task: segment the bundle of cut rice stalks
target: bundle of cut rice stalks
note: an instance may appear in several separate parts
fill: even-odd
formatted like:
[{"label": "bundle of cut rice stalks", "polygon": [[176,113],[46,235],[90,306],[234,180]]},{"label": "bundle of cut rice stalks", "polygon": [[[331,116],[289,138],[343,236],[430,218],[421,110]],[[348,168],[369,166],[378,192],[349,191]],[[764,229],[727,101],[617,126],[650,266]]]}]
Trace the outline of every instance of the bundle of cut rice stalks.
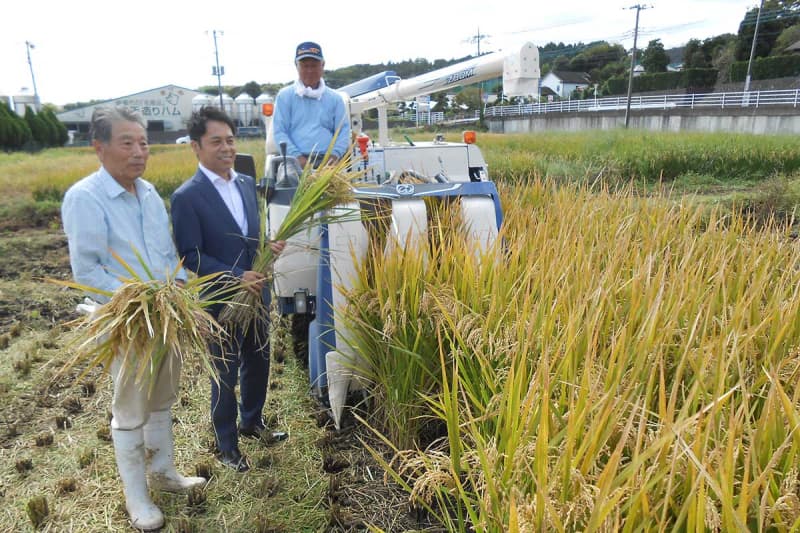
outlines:
[{"label": "bundle of cut rice stalks", "polygon": [[134,251],[146,276],[142,276],[118,255],[111,253],[126,270],[128,276],[119,276],[124,285],[111,292],[69,281],[48,280],[55,283],[110,298],[107,303],[97,306],[91,315],[76,320],[76,334],[69,346],[74,353],[56,375],[58,379],[77,366],[87,365],[78,377],[79,380],[96,366],[101,365],[108,371],[114,357],[121,357],[125,370],[134,372],[136,382],[147,384],[149,389],[155,383],[151,378],[173,354],[183,363],[195,356],[213,379],[217,379],[215,368],[207,345],[209,341],[222,342],[226,335],[224,330],[205,309],[218,301],[217,294],[200,298],[216,276],[191,277],[184,284],[175,279],[182,265],[163,279],[157,279],[147,267],[139,254]]},{"label": "bundle of cut rice stalks", "polygon": [[[265,276],[265,284],[271,287],[273,276],[273,265],[277,257],[270,246],[271,242],[287,240],[291,237],[320,225],[361,219],[359,209],[337,209],[333,215],[329,211],[338,206],[343,206],[353,201],[352,183],[363,175],[363,170],[350,170],[350,157],[344,157],[329,165],[330,148],[318,168],[313,170],[308,164],[299,178],[299,183],[291,202],[285,219],[271,240],[266,233],[265,213],[262,213],[262,224],[259,247],[251,269]],[[268,321],[268,310],[260,296],[242,284],[220,313],[220,322],[225,325],[238,325],[245,332],[254,327],[258,333],[264,331]]]}]

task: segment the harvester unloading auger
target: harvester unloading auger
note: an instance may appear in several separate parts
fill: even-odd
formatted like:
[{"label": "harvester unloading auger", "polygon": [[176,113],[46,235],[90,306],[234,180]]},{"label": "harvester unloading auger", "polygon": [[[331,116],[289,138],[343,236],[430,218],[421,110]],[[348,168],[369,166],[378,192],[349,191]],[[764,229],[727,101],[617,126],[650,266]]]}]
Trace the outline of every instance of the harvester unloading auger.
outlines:
[{"label": "harvester unloading auger", "polygon": [[[364,170],[364,183],[354,187],[356,202],[340,207],[344,210],[359,210],[359,200],[381,199],[392,204],[387,246],[414,246],[427,242],[426,197],[449,197],[460,202],[461,216],[478,250],[486,249],[496,240],[503,217],[496,186],[489,178],[487,165],[480,150],[475,144],[475,132],[465,132],[464,142],[446,142],[439,136],[431,142],[392,142],[389,137],[387,109],[399,102],[503,76],[503,93],[509,96],[527,96],[537,94],[540,74],[538,49],[530,42],[511,52],[495,52],[409,79],[401,79],[390,71],[369,77],[339,89],[350,115],[354,144],[353,164]],[[338,322],[338,309],[343,309],[346,303],[343,289],[348,289],[359,262],[365,258],[369,244],[368,231],[361,221],[348,218],[340,222],[323,225],[315,233],[293,237],[275,264],[275,289],[281,314],[293,315],[295,346],[307,346],[312,393],[330,406],[335,425],[339,430],[346,396],[351,387],[357,386],[358,360],[344,340],[348,336],[344,324]],[[291,178],[301,172],[295,159],[279,151],[272,138],[271,104],[263,106],[266,129],[266,176],[262,182],[267,194],[268,231],[274,232],[285,217],[296,186]],[[378,109],[378,142],[371,142],[362,133],[362,112]],[[414,183],[404,183],[405,177],[413,177]]]}]

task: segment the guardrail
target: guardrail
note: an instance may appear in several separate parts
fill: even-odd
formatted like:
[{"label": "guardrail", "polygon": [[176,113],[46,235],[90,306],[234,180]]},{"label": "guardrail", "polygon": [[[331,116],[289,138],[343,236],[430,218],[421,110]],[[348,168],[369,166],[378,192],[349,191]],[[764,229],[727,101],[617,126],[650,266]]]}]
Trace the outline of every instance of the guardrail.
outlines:
[{"label": "guardrail", "polygon": [[476,110],[457,114],[447,118],[443,112],[419,112],[419,120],[417,120],[417,115],[414,111],[406,112],[403,116],[403,120],[411,123],[412,125],[421,126],[436,124],[452,125],[464,123],[473,123],[480,120],[480,112]]},{"label": "guardrail", "polygon": [[[652,96],[631,96],[630,109],[635,110],[647,109],[702,108],[756,108],[770,106],[780,106],[797,108],[800,101],[800,89],[790,90],[731,92]],[[627,106],[627,96],[577,100],[563,100],[555,102],[486,107],[485,117],[499,117],[568,112],[593,112],[626,110]]]}]

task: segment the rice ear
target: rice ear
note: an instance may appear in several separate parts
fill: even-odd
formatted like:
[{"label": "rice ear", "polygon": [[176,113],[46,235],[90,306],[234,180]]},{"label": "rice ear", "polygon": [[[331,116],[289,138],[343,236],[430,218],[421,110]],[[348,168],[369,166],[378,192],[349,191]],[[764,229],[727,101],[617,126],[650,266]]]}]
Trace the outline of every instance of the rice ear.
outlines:
[{"label": "rice ear", "polygon": [[[67,347],[74,350],[74,354],[55,375],[55,379],[61,379],[74,367],[86,365],[79,376],[79,380],[98,364],[110,370],[111,361],[121,357],[121,364],[132,372],[137,383],[147,384],[148,392],[153,384],[152,376],[174,355],[184,361],[191,356],[199,357],[202,366],[209,371],[212,379],[218,379],[208,348],[208,342],[225,342],[226,332],[206,310],[210,302],[202,298],[202,294],[211,287],[217,275],[194,278],[178,285],[175,277],[180,270],[180,266],[163,280],[143,279],[133,267],[114,253],[124,270],[131,275],[116,291],[112,292],[61,280],[48,280],[57,284],[108,297],[108,302],[100,306],[91,317],[71,322],[79,325]],[[134,250],[143,272],[151,275],[140,254]]]},{"label": "rice ear", "polygon": [[[324,224],[352,220],[360,220],[361,215],[358,209],[346,210],[333,214],[327,214],[330,209],[353,202],[352,182],[363,175],[363,170],[350,170],[349,151],[333,164],[329,164],[333,141],[328,149],[321,165],[316,170],[307,165],[301,174],[298,185],[285,218],[273,237],[273,241],[284,241],[300,233]],[[246,331],[253,327],[262,329],[268,322],[268,311],[262,300],[240,283],[237,291],[220,314],[220,320],[225,324],[234,324]],[[252,268],[270,281],[273,277],[273,265],[276,258],[270,246],[270,240],[266,234],[265,224],[262,224],[259,246]]]}]

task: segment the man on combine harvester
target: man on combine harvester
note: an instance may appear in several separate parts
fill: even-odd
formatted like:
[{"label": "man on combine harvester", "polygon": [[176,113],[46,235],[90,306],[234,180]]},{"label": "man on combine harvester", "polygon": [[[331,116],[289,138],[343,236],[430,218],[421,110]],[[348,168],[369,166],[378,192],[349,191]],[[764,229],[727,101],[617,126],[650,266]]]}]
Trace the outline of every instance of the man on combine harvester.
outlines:
[{"label": "man on combine harvester", "polygon": [[343,99],[336,91],[326,86],[322,77],[325,63],[320,45],[313,42],[304,42],[296,47],[295,62],[299,78],[292,85],[282,88],[277,95],[273,123],[274,137],[276,145],[286,142],[287,155],[296,157],[300,165],[304,167],[310,161],[315,167],[319,164],[333,140],[334,143],[329,161],[333,163],[346,153],[350,144],[350,126]]}]

